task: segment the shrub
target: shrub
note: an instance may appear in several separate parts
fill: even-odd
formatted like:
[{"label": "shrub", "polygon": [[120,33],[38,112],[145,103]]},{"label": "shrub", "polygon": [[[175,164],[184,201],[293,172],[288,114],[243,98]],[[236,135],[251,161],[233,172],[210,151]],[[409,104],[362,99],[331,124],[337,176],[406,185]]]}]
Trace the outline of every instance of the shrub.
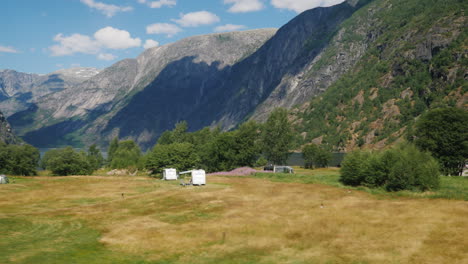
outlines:
[{"label": "shrub", "polygon": [[355,151],[347,155],[346,155],[342,163],[340,180],[343,184],[347,185],[356,186],[361,185],[364,181],[369,170],[369,163],[370,153],[366,152],[359,151]]},{"label": "shrub", "polygon": [[0,143],[0,173],[12,174],[26,176],[37,175],[36,167],[40,158],[39,150],[30,145],[8,145]]},{"label": "shrub", "polygon": [[397,150],[399,155],[396,161],[391,168],[388,175],[388,181],[385,188],[390,191],[395,191],[407,189],[408,190],[419,190],[424,191],[432,189],[437,189],[439,186],[439,169],[438,162],[428,153],[419,151],[415,146],[411,145],[404,147]]},{"label": "shrub", "polygon": [[341,176],[340,181],[347,185],[355,186],[362,185],[370,187],[383,187],[389,191],[408,190],[419,190],[424,191],[432,189],[437,189],[439,186],[439,169],[437,161],[428,153],[419,151],[414,145],[409,144],[400,146],[392,149],[381,152],[367,152],[357,151],[347,155],[342,163]]},{"label": "shrub", "polygon": [[45,153],[44,158],[41,163],[44,168],[50,170],[53,174],[57,176],[80,175],[87,175],[93,172],[92,166],[89,164],[86,153],[82,152],[77,152],[71,147],[65,147],[67,148],[51,150]]}]

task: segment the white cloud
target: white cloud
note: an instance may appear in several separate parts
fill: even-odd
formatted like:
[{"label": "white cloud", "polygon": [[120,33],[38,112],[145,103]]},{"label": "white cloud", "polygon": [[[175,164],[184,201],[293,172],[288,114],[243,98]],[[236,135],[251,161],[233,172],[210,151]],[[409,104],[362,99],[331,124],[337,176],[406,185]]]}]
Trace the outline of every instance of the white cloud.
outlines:
[{"label": "white cloud", "polygon": [[151,39],[147,39],[149,40],[146,40],[144,46],[142,46],[146,49],[147,49],[159,46],[159,42],[156,41]]},{"label": "white cloud", "polygon": [[126,49],[134,47],[141,47],[141,40],[138,38],[131,38],[130,34],[128,31],[117,29],[110,27],[106,27],[97,31],[94,35],[94,37],[78,34],[73,34],[69,36],[65,36],[62,34],[57,34],[53,40],[59,43],[50,47],[49,48],[52,56],[61,56],[72,55],[76,53],[91,54],[98,54],[98,59],[103,60],[112,60],[116,58],[115,56],[111,54],[101,52],[106,49]]},{"label": "white cloud", "polygon": [[166,37],[171,37],[182,31],[183,30],[176,25],[167,23],[155,23],[157,24],[152,24],[147,26],[146,29],[147,34],[165,34],[168,36]]},{"label": "white cloud", "polygon": [[101,53],[96,57],[100,60],[109,61],[113,60],[117,58],[118,57],[112,54],[106,53]]},{"label": "white cloud", "polygon": [[239,25],[227,24],[225,25],[216,27],[214,31],[217,32],[223,32],[238,31],[246,28],[247,27],[243,25]]},{"label": "white cloud", "polygon": [[118,6],[110,4],[106,4],[101,2],[97,2],[93,0],[79,0],[83,3],[89,7],[92,8],[96,9],[100,11],[105,15],[108,17],[113,17],[116,13],[121,12],[126,12],[131,11],[134,9],[132,7],[128,6]]},{"label": "white cloud", "polygon": [[345,0],[271,0],[271,3],[274,7],[282,9],[287,9],[292,10],[298,13],[300,13],[306,10],[311,9],[317,7],[326,7],[338,4],[343,2]]},{"label": "white cloud", "polygon": [[58,42],[60,43],[49,48],[52,53],[52,56],[60,56],[71,55],[75,53],[95,54],[99,52],[100,48],[100,44],[95,40],[91,39],[89,36],[78,34],[74,34],[68,37],[67,37],[62,34],[58,34],[54,37],[54,41]]},{"label": "white cloud", "polygon": [[224,4],[233,4],[228,10],[229,12],[236,13],[241,13],[257,11],[261,10],[264,6],[262,2],[259,0],[224,0]]},{"label": "white cloud", "polygon": [[177,1],[175,0],[162,0],[154,1],[142,0],[138,0],[138,2],[142,4],[146,4],[151,8],[161,8],[165,6],[172,7],[176,5],[177,3]]},{"label": "white cloud", "polygon": [[19,53],[19,51],[14,48],[10,46],[1,46],[0,44],[0,52],[9,53]]},{"label": "white cloud", "polygon": [[112,49],[124,49],[141,46],[141,40],[138,38],[131,38],[130,34],[128,31],[116,29],[111,27],[106,27],[99,30],[94,34],[94,38],[101,44],[106,47]]},{"label": "white cloud", "polygon": [[149,6],[152,8],[160,8],[164,6],[172,7],[176,5],[176,1],[174,0],[161,0],[159,1],[154,1],[149,3]]},{"label": "white cloud", "polygon": [[184,27],[197,27],[203,25],[208,25],[219,22],[220,18],[216,15],[207,11],[201,11],[197,12],[194,12],[180,15],[180,19],[173,19],[173,21]]}]

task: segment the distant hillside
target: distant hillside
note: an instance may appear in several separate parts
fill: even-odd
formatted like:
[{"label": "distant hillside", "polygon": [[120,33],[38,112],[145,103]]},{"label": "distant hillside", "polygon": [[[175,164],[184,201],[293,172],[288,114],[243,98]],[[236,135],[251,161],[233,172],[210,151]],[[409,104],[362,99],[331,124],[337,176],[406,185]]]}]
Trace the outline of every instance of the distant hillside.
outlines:
[{"label": "distant hillside", "polygon": [[13,70],[0,70],[0,108],[7,117],[8,117],[16,113],[27,109],[32,104],[38,101],[42,97],[46,95],[67,89],[79,84],[97,74],[100,70],[93,68],[73,68],[71,69],[61,70],[45,75],[32,74],[17,72]]}]

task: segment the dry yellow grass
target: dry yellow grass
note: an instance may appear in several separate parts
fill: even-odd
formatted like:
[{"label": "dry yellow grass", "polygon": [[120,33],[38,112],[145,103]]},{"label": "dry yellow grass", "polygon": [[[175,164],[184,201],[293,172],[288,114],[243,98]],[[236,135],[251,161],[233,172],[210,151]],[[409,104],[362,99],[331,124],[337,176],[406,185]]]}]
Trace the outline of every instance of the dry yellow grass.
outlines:
[{"label": "dry yellow grass", "polygon": [[[417,199],[403,198],[379,199],[367,193],[314,184],[278,183],[262,179],[235,177],[209,177],[207,186],[183,188],[174,183],[163,182],[146,178],[96,177],[45,178],[40,177],[30,181],[0,187],[0,219],[19,217],[49,219],[55,223],[62,217],[75,220],[74,225],[50,227],[54,230],[81,228],[81,223],[100,232],[99,242],[113,252],[142,257],[148,261],[165,260],[169,263],[438,263],[468,263],[468,228],[465,223],[468,218],[468,202],[438,199]],[[38,249],[26,249],[23,255],[31,255]]]}]

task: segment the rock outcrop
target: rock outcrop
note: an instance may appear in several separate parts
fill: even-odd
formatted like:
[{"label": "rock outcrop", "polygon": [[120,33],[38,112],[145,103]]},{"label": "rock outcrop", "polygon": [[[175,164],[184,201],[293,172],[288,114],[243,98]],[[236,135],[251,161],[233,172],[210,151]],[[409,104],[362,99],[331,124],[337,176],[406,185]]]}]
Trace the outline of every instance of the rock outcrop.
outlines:
[{"label": "rock outcrop", "polygon": [[0,112],[0,143],[13,144],[18,143],[19,141],[17,137],[12,133],[12,131],[11,127],[6,120],[6,119],[2,112]]}]

